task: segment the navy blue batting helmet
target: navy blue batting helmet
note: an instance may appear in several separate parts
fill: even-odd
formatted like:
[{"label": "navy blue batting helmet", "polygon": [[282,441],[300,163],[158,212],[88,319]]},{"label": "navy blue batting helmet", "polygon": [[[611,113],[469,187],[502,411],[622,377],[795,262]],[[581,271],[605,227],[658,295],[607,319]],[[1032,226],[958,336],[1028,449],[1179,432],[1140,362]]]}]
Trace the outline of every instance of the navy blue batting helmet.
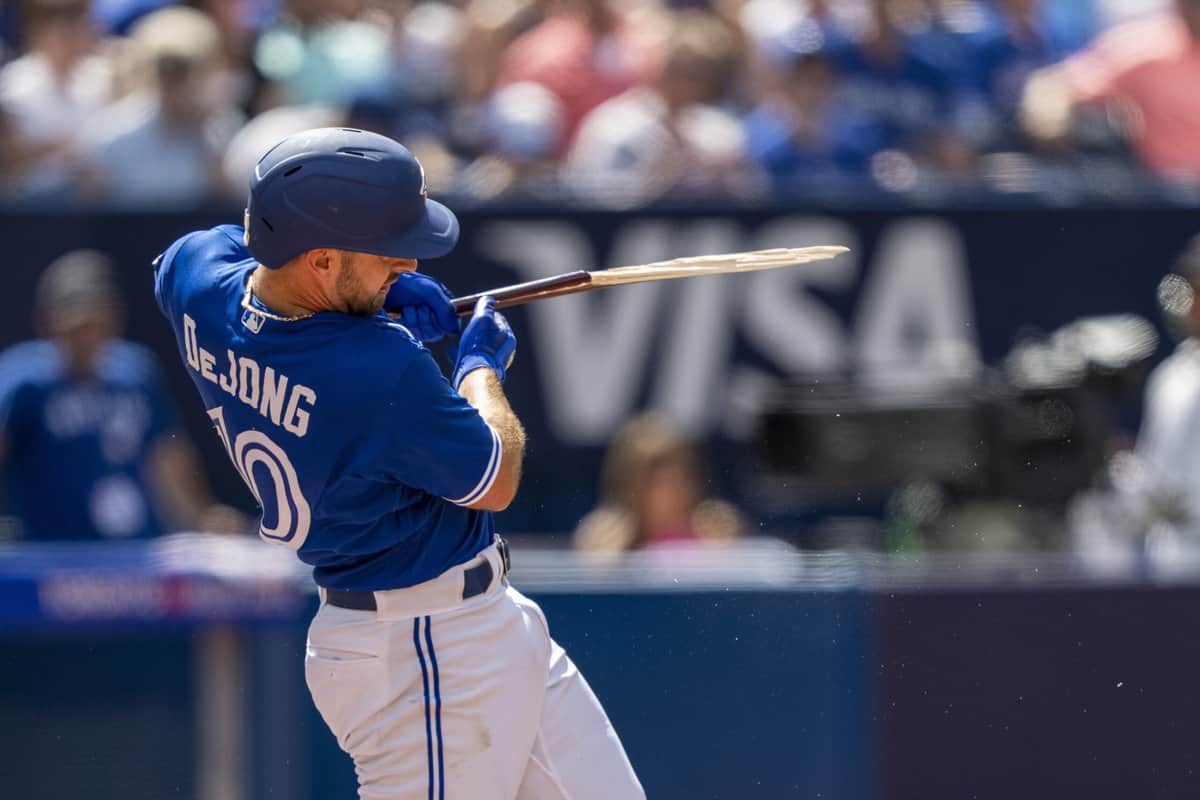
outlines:
[{"label": "navy blue batting helmet", "polygon": [[327,248],[404,258],[432,258],[447,254],[457,242],[460,225],[448,207],[427,198],[423,168],[409,150],[388,137],[360,130],[344,128],[319,128],[295,134],[278,143],[260,159],[250,180],[245,222],[247,248],[257,261],[275,270],[310,249]]}]

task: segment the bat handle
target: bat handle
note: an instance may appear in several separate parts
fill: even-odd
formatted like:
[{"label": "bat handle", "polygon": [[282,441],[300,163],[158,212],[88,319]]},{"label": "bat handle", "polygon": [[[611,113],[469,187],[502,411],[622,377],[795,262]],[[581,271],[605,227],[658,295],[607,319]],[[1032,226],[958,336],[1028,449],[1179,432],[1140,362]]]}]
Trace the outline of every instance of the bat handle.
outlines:
[{"label": "bat handle", "polygon": [[504,287],[484,292],[456,298],[452,302],[455,313],[461,316],[470,315],[479,299],[488,294],[496,299],[496,307],[501,309],[526,303],[533,300],[586,291],[591,286],[591,274],[583,269],[542,279]]}]

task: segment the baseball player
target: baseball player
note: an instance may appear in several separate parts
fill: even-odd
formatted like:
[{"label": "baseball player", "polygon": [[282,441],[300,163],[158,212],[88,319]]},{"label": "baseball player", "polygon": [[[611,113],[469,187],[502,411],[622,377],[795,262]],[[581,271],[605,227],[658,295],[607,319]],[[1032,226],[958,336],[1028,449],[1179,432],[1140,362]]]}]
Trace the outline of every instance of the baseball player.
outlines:
[{"label": "baseball player", "polygon": [[171,529],[239,531],[249,528],[242,514],[212,502],[191,444],[177,426],[173,405],[163,389],[157,359],[142,347],[120,338],[124,306],[110,259],[97,251],[79,250],[58,257],[43,273],[34,297],[35,319],[44,338],[19,343],[0,353],[0,465],[4,468],[9,498],[25,538],[32,540],[100,540],[153,537]]},{"label": "baseball player", "polygon": [[445,287],[417,271],[417,259],[443,256],[457,243],[458,223],[450,209],[427,198],[422,168],[408,150],[384,136],[332,127],[292,135],[263,155],[252,176],[244,224],[191,233],[174,243],[155,261],[157,301],[174,328],[180,353],[234,465],[262,505],[261,538],[290,547],[313,569],[322,602],[309,630],[305,675],[316,706],[357,769],[361,798],[620,800],[645,796],[616,735],[592,691],[560,647],[551,640],[541,609],[507,584],[507,550],[495,533],[492,512],[506,508],[518,490],[524,432],[501,387],[515,350],[515,337],[489,297],[480,301],[460,337],[452,377],[447,381],[422,343],[459,330]]}]

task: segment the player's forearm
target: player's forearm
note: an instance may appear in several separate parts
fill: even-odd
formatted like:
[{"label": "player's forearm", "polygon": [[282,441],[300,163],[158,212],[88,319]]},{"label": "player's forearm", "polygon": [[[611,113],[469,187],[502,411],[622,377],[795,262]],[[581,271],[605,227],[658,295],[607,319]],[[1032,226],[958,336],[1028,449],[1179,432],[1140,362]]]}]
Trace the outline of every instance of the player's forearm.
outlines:
[{"label": "player's forearm", "polygon": [[500,471],[491,491],[478,503],[472,506],[491,510],[501,510],[509,504],[515,495],[520,481],[526,438],[524,429],[505,396],[502,385],[492,369],[482,368],[468,373],[461,381],[459,392],[479,413],[500,438],[502,450]]},{"label": "player's forearm", "polygon": [[199,461],[192,449],[174,437],[162,436],[151,452],[152,472],[155,491],[171,528],[183,530],[198,530],[204,509],[209,505],[209,497],[206,483],[201,476]]}]

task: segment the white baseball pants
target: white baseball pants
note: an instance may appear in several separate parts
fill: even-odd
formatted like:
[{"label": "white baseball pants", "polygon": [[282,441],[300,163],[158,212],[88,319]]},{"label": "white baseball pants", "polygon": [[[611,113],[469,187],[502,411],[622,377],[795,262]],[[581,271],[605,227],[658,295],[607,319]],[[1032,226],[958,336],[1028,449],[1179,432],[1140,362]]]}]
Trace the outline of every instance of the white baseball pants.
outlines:
[{"label": "white baseball pants", "polygon": [[[375,593],[377,611],[358,611],[322,604],[309,629],[305,666],[307,682],[317,709],[355,765],[363,800],[638,800],[645,796],[618,738],[598,700],[562,648],[551,639],[542,610],[503,580],[500,556],[493,545],[474,560],[416,587]],[[482,595],[462,601],[463,572],[485,557],[493,563],[492,585]]]}]

